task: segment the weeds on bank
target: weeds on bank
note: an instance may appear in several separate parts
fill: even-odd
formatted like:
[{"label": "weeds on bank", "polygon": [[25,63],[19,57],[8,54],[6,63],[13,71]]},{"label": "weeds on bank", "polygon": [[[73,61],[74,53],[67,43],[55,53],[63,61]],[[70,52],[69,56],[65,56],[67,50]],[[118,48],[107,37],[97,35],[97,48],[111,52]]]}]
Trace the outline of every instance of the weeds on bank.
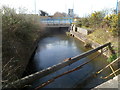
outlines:
[{"label": "weeds on bank", "polygon": [[[4,5],[2,9],[0,9],[0,13],[2,14],[2,63],[4,64],[2,64],[4,68],[3,73],[3,80],[13,81],[19,77],[15,77],[15,76],[19,76],[21,73],[21,72],[25,66],[24,63],[26,63],[30,56],[29,57],[29,52],[30,52],[33,46],[33,44],[38,37],[40,37],[43,33],[43,31],[41,29],[41,25],[39,21],[39,16],[37,15],[21,13],[17,14],[15,10],[5,6]],[[6,66],[7,64],[7,68]],[[21,66],[22,65],[24,66]]]}]

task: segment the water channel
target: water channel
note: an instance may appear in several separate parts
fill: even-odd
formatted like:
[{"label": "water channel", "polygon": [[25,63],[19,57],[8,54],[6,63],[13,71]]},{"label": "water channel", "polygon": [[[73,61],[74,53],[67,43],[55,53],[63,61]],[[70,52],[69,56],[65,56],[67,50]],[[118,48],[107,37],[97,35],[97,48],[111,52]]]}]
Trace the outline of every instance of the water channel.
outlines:
[{"label": "water channel", "polygon": [[[47,37],[46,37],[39,41],[38,46],[38,47],[34,56],[34,59],[31,64],[32,64],[30,69],[31,71],[31,73],[33,73],[52,66],[53,65],[57,64],[63,61],[64,59],[76,56],[77,55],[79,55],[84,52],[90,50],[86,48],[85,49],[83,42],[82,42],[77,39],[66,35],[65,32],[60,32],[58,31],[57,33],[50,35]],[[86,79],[94,72],[100,69],[106,65],[107,64],[105,56],[101,55],[93,61],[83,67],[77,71],[75,71],[69,74],[63,76],[57,79],[53,82],[43,88],[70,88],[81,87],[81,86],[79,85],[85,80],[87,81],[83,82],[85,83],[84,86],[82,86],[82,88],[92,88],[97,85],[105,81],[107,81],[100,78],[102,76],[104,76],[110,73],[110,70],[108,69],[104,72],[97,76],[93,78],[91,78],[88,82]],[[40,79],[34,82],[33,85],[35,87],[39,86],[39,85],[48,80],[64,72],[72,69],[85,62],[89,60],[95,56],[99,54],[100,53],[95,53],[87,57],[82,59],[60,70],[54,73]]]}]

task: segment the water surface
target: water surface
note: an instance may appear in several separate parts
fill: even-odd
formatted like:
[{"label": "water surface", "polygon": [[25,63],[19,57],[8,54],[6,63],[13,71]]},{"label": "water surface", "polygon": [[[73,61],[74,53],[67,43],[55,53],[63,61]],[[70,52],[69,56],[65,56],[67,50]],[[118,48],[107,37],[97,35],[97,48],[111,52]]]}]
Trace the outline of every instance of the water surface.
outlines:
[{"label": "water surface", "polygon": [[[83,42],[80,41],[75,38],[68,36],[65,35],[65,33],[57,33],[59,34],[54,34],[39,41],[38,48],[37,47],[36,53],[34,57],[33,66],[34,64],[34,69],[37,71],[39,71],[46,68],[51,67],[51,66],[59,63],[63,61],[64,59],[76,56],[77,55],[79,55],[84,52],[88,50],[83,46]],[[76,71],[69,74],[63,76],[55,80],[55,81],[48,85],[43,88],[72,88],[77,86],[86,79],[89,75],[97,70],[98,70],[102,67],[103,67],[107,64],[106,59],[104,56],[100,56],[100,57],[91,62],[80,69]],[[37,86],[38,86],[42,83],[66,71],[70,70],[87,61],[88,61],[96,55],[99,53],[94,53],[96,54],[93,54],[89,57],[84,58],[62,69],[56,72],[38,80],[33,84],[35,88]],[[106,80],[99,79],[101,78],[100,77],[111,71],[107,70],[107,71],[99,75],[90,81],[89,80],[89,84],[84,84],[86,85],[82,87],[86,87],[89,88],[93,87],[98,84]]]}]

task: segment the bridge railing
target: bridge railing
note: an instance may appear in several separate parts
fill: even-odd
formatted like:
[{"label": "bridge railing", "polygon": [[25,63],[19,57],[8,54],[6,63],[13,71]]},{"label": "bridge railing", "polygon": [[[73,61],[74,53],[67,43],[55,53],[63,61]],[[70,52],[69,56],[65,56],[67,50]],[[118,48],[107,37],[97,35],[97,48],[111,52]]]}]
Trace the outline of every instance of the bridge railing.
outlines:
[{"label": "bridge railing", "polygon": [[55,18],[44,18],[40,19],[40,22],[46,24],[71,24],[73,22],[73,18],[69,17],[57,17]]}]

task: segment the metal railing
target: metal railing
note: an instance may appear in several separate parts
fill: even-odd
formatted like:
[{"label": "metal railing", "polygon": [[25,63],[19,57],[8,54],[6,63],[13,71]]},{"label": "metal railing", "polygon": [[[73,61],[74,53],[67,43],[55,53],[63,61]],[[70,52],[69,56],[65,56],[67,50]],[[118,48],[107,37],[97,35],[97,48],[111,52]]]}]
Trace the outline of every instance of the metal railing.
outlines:
[{"label": "metal railing", "polygon": [[[19,87],[17,88],[23,87],[23,86],[36,80],[46,76],[52,73],[54,73],[54,72],[59,70],[65,67],[66,66],[67,66],[83,58],[87,57],[87,56],[92,54],[93,53],[97,52],[99,50],[103,49],[103,48],[108,46],[109,48],[111,44],[112,43],[107,43],[105,44],[100,46],[94,49],[88,51],[77,56],[70,58],[66,59],[62,62],[57,64],[58,65],[54,65],[50,67],[35,73],[20,79],[15,81],[16,82],[13,82],[5,86],[5,88],[9,88],[8,87],[10,88],[14,86]],[[91,61],[84,63],[82,66],[86,64],[87,63],[89,63]],[[77,67],[78,70],[81,66],[79,66],[80,67]],[[66,73],[72,72],[70,71]],[[74,69],[76,70],[76,68]],[[72,71],[74,71],[73,69]]]},{"label": "metal railing", "polygon": [[55,18],[44,18],[40,19],[40,22],[46,24],[71,24],[73,22],[73,18],[69,17],[55,17],[57,18],[53,17]]},{"label": "metal railing", "polygon": [[120,71],[119,65],[117,70],[112,69],[114,68],[111,66],[117,63],[118,65],[120,61],[120,57],[117,58],[117,59],[113,61],[105,67],[97,72],[95,73],[98,74],[99,74],[108,68],[110,68],[112,72],[112,73],[104,77],[100,77],[103,79],[106,79],[113,75],[116,76],[118,75],[116,74],[119,70]]}]

